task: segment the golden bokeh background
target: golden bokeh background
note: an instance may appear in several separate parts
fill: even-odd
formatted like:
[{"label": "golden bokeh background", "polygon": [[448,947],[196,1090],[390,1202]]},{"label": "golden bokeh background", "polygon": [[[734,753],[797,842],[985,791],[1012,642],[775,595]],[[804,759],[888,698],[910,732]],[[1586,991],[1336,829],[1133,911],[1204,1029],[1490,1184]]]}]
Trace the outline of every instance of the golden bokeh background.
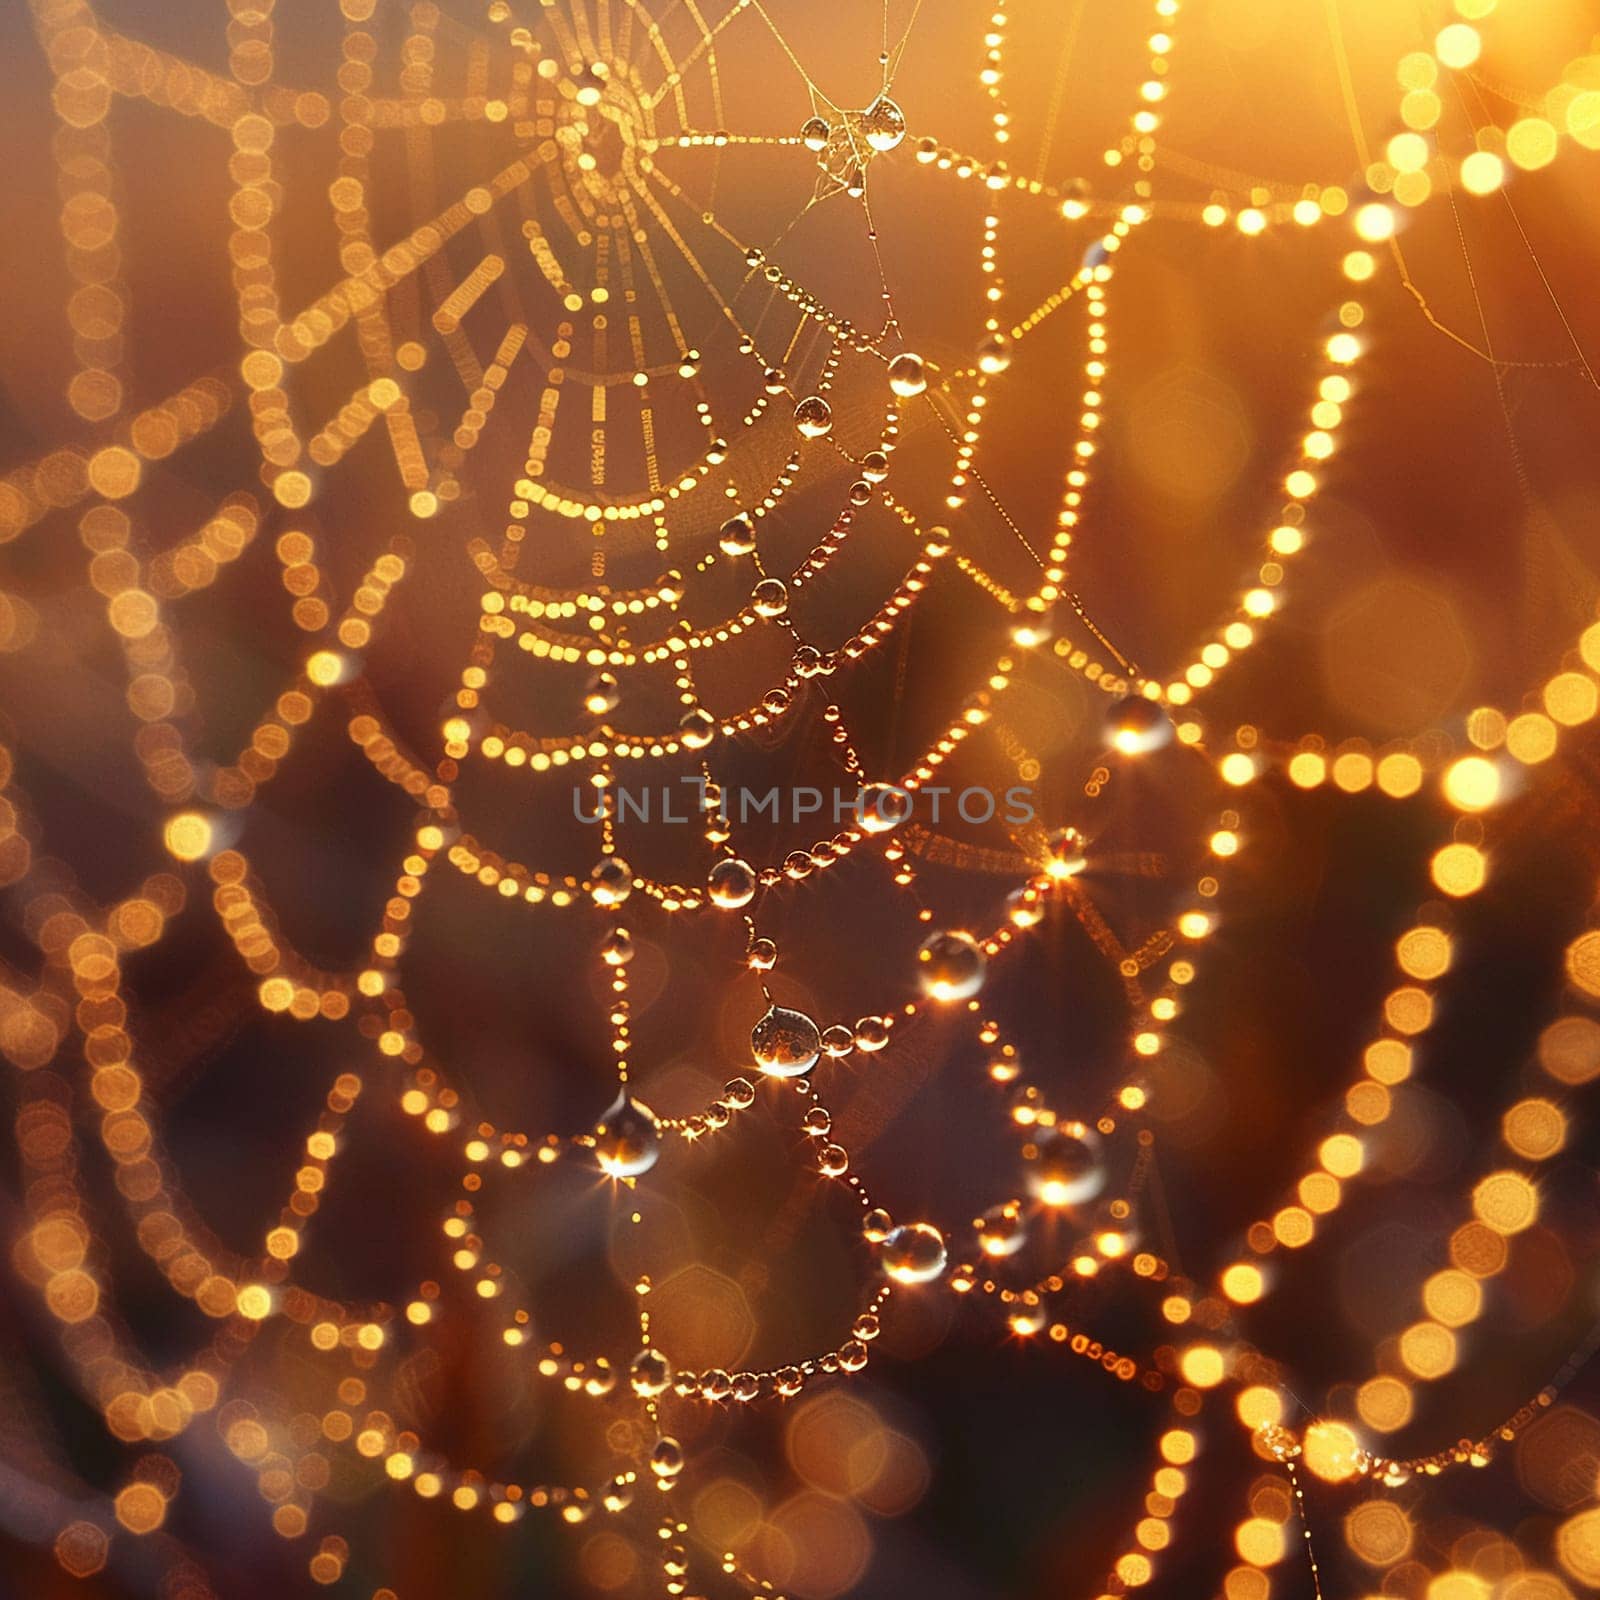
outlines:
[{"label": "golden bokeh background", "polygon": [[[1592,1082],[1600,1075],[1599,524],[1600,9],[1587,0],[1042,0],[995,9],[929,0],[846,8],[775,0],[31,0],[3,10],[6,239],[0,343],[0,1048],[7,1091],[5,1313],[0,1329],[0,1543],[17,1594],[370,1597],[1167,1595],[1235,1600],[1572,1600],[1600,1589],[1600,1227]],[[915,802],[898,827],[848,806],[888,784]]]}]

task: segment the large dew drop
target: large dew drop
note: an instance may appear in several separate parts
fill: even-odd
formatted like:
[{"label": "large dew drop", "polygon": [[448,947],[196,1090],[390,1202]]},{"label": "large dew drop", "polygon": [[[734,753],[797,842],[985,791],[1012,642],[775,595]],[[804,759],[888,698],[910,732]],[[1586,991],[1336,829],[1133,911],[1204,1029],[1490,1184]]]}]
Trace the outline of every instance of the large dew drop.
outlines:
[{"label": "large dew drop", "polygon": [[798,432],[806,439],[818,439],[829,433],[834,425],[830,403],[820,396],[812,395],[800,400],[794,409],[793,418]]},{"label": "large dew drop", "polygon": [[633,889],[634,877],[631,867],[619,856],[611,855],[602,858],[591,871],[591,895],[596,904],[603,906],[618,906],[627,899]]},{"label": "large dew drop", "polygon": [[968,999],[979,991],[986,975],[987,959],[979,944],[965,931],[935,933],[923,943],[918,952],[919,973],[924,992],[935,1001],[946,1003]]},{"label": "large dew drop", "polygon": [[802,1012],[773,1005],[752,1029],[751,1044],[755,1059],[762,1072],[774,1077],[786,1078],[801,1076],[815,1065],[821,1053],[821,1035],[816,1023]]},{"label": "large dew drop", "polygon": [[893,358],[888,364],[888,376],[892,393],[901,398],[913,398],[926,390],[927,384],[925,365],[921,356],[911,352],[905,352]]},{"label": "large dew drop", "polygon": [[938,1229],[927,1223],[917,1222],[896,1227],[885,1238],[880,1248],[880,1258],[885,1274],[898,1283],[912,1285],[931,1282],[942,1274],[947,1264],[947,1251],[944,1239]]},{"label": "large dew drop", "polygon": [[1035,1196],[1048,1206],[1057,1208],[1081,1204],[1099,1192],[1105,1177],[1097,1135],[1079,1122],[1061,1123],[1038,1141],[1036,1156],[1031,1164],[1030,1185]]},{"label": "large dew drop", "polygon": [[722,909],[738,909],[748,904],[755,895],[757,884],[756,874],[747,862],[737,858],[727,858],[715,863],[708,876],[708,894],[713,904]]},{"label": "large dew drop", "polygon": [[1106,726],[1108,741],[1119,752],[1129,755],[1145,754],[1165,746],[1172,737],[1172,725],[1162,707],[1144,695],[1132,695],[1116,701],[1107,716]]},{"label": "large dew drop", "polygon": [[638,1177],[651,1168],[659,1157],[661,1139],[659,1123],[651,1110],[624,1091],[604,1114],[594,1130],[594,1154],[598,1165],[608,1176],[621,1179]]},{"label": "large dew drop", "polygon": [[646,1347],[635,1355],[630,1365],[630,1383],[635,1393],[644,1398],[652,1398],[663,1393],[671,1383],[672,1374],[669,1362],[661,1352],[651,1347]]},{"label": "large dew drop", "polygon": [[861,126],[868,144],[875,152],[884,153],[894,150],[903,140],[906,133],[905,117],[897,103],[887,96],[880,96],[861,115]]}]

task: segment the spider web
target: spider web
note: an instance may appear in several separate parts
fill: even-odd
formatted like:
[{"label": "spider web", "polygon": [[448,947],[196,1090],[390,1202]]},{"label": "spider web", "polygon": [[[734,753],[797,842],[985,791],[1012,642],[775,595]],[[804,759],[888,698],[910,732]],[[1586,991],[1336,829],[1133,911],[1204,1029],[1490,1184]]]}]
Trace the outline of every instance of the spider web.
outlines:
[{"label": "spider web", "polygon": [[[896,99],[918,38],[947,24],[932,3],[882,8],[869,74],[808,65],[838,53],[775,3],[405,7],[347,0],[337,26],[235,6],[224,61],[73,4],[40,0],[34,22],[52,73],[75,365],[68,403],[99,442],[31,460],[0,489],[7,535],[75,519],[136,733],[130,745],[180,867],[104,895],[35,853],[19,786],[6,864],[36,956],[6,963],[6,1049],[24,1075],[17,1122],[32,1264],[76,1385],[123,1444],[163,1444],[212,1419],[322,1583],[369,1565],[339,1531],[339,1505],[376,1482],[489,1522],[614,1520],[660,1565],[666,1589],[772,1590],[758,1559],[710,1550],[685,1505],[707,1416],[764,1409],[864,1371],[904,1305],[947,1290],[995,1329],[1088,1359],[1158,1414],[1149,1491],[1111,1560],[1108,1590],[1140,1585],[1166,1546],[1202,1409],[1227,1370],[1249,1441],[1287,1487],[1275,1528],[1304,1513],[1296,1467],[1391,1487],[1479,1457],[1529,1424],[1579,1362],[1483,1441],[1393,1461],[1296,1398],[1292,1368],[1247,1343],[1242,1321],[1279,1254],[1320,1238],[1395,1083],[1450,963],[1451,934],[1419,913],[1342,1126],[1245,1238],[1220,1294],[1183,1274],[1147,1118],[1247,826],[1247,786],[1269,771],[1407,798],[1462,748],[1428,734],[1380,758],[1212,731],[1205,698],[1271,630],[1363,354],[1363,303],[1333,272],[1339,320],[1310,363],[1314,429],[1288,468],[1248,584],[1177,667],[1151,678],[1075,584],[1073,541],[1091,516],[1118,275],[1151,221],[1211,222],[1181,182],[1252,190],[1242,233],[1339,218],[1333,194],[1172,162],[1158,141],[1179,8],[1162,0],[1104,93],[1125,103],[1113,124],[1067,104],[1088,8],[1070,9],[1039,130],[1013,128],[997,13],[935,139]],[[133,407],[125,328],[150,270],[125,251],[112,126],[123,103],[194,125],[226,159],[232,358]],[[338,1034],[286,1199],[247,1249],[225,1243],[161,1152],[162,1101],[244,1017]],[[820,1309],[774,1289],[761,1332],[723,1364],[652,1262],[688,1190],[717,1194],[714,1165],[744,1138],[771,1181],[749,1219],[762,1272],[704,1277],[701,1320],[725,1325],[797,1262],[835,1280]],[[436,1267],[403,1294],[346,1294],[330,1206],[361,1102],[384,1099],[426,1195]],[[693,834],[627,814],[630,785],[738,795],[757,774],[826,791],[993,789],[997,772],[1026,776],[1044,804],[1010,829],[961,814],[878,829],[851,815],[787,831],[691,805]],[[292,885],[305,766],[334,765],[329,730],[406,804],[380,902],[317,918],[315,882]],[[452,1425],[435,1338],[459,1326],[539,1384],[598,1424],[561,1460]],[[129,999],[196,891],[208,895],[247,986],[140,1042]],[[177,1468],[147,1455],[108,1508],[41,1487],[22,1531],[92,1572],[113,1526],[153,1533],[177,1499]],[[759,1057],[763,1012],[801,1031],[790,1057],[705,1092],[704,1071],[657,1074],[672,1103],[658,1117],[632,1091],[677,1046],[657,1002],[680,967],[725,1059]],[[959,1069],[982,1095],[936,1102],[971,1122],[1007,1170],[918,1190],[888,1159],[909,1110]],[[102,1199],[205,1333],[172,1360],[118,1311],[114,1255],[91,1253]],[[902,284],[894,238],[937,184],[958,194],[934,242],[976,255],[975,284]],[[1008,386],[1037,350],[1053,380],[1047,491],[1007,455]],[[494,994],[542,1041],[525,1054],[466,1063],[461,1018]],[[1066,1064],[1032,1039],[1024,995],[1058,983],[1087,1019]],[[1460,1253],[1517,1230],[1518,1178],[1496,1170]],[[1438,887],[1469,896],[1483,841],[1450,820],[1433,856]],[[547,1241],[570,1231],[629,1285],[617,1309]],[[1095,183],[1049,178],[1076,121],[1106,142]],[[212,1593],[198,1558],[165,1534],[150,1545],[175,1592]],[[93,1115],[109,1194],[81,1185],[73,1105]],[[481,953],[479,988],[429,978],[463,940]],[[1050,708],[1040,751],[1006,719],[1032,695]],[[844,921],[862,949],[843,971],[817,945]],[[233,693],[287,653],[295,670],[258,700]],[[917,689],[913,622],[934,640],[941,671]],[[22,648],[38,633],[20,592],[8,624]]]}]

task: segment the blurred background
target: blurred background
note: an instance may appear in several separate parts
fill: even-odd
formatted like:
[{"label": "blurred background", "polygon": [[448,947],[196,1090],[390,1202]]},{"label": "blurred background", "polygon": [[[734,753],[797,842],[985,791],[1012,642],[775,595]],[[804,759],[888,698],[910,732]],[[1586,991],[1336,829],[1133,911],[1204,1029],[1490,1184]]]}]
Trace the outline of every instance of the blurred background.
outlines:
[{"label": "blurred background", "polygon": [[[834,653],[877,618],[934,525],[989,584],[1031,593],[1056,526],[1092,337],[1076,299],[1038,322],[988,387],[976,478],[951,493],[952,454],[997,281],[1007,328],[1062,292],[1127,205],[1143,210],[1110,281],[1103,419],[1065,580],[1136,680],[1173,683],[1256,575],[1346,305],[1364,348],[1278,618],[1195,702],[1191,733],[1136,763],[1107,755],[1106,695],[1051,647],[1034,653],[949,769],[954,783],[1033,790],[1037,824],[948,824],[909,839],[910,891],[878,850],[768,885],[752,912],[779,965],[751,972],[741,917],[629,904],[633,1084],[661,1117],[692,1117],[743,1072],[764,992],[825,1022],[890,1013],[913,997],[924,925],[993,928],[1065,819],[1089,836],[1089,867],[990,973],[981,1001],[1053,1107],[1090,1120],[1126,1077],[1137,990],[1121,967],[1189,906],[1221,811],[1243,815],[1200,973],[1145,1082],[1149,1140],[1111,1158],[1140,1194],[1138,1232],[1235,1365],[1198,1417],[1181,1499],[1151,1486],[1185,1341],[1156,1286],[1119,1270],[1073,1290],[1064,1323],[1138,1362],[1137,1382],[934,1286],[895,1293],[867,1369],[749,1407],[668,1394],[661,1417],[690,1460],[674,1492],[695,1595],[752,1592],[720,1557],[798,1597],[1106,1594],[1550,1600],[1600,1589],[1600,1320],[1589,930],[1600,858],[1590,627],[1599,595],[1600,12],[1590,0],[1186,0],[1176,14],[1120,0],[1033,0],[993,13],[951,0],[830,9],[793,0],[404,4],[397,0],[37,0],[0,9],[3,289],[0,337],[1,1044],[9,1109],[0,1341],[0,1591],[25,1596],[639,1596],[664,1592],[647,1419],[625,1385],[598,1399],[543,1379],[453,1267],[441,1223],[462,1195],[461,1138],[474,1122],[567,1138],[591,1126],[615,1093],[597,912],[499,895],[437,861],[386,971],[405,1015],[358,986],[430,800],[497,861],[583,882],[599,849],[564,773],[446,752],[440,724],[480,642],[485,576],[511,540],[538,594],[661,592],[707,631],[747,604],[752,565],[719,553],[721,521],[768,494],[759,559],[780,576],[832,541],[827,569],[790,595],[796,636]],[[763,1089],[753,1110],[621,1190],[570,1163],[485,1184],[477,1215],[547,1342],[628,1361],[644,1273],[655,1341],[681,1369],[773,1369],[838,1344],[878,1277],[852,1195],[822,1179],[787,1094]],[[828,707],[872,777],[902,774],[984,684],[1014,620],[950,560],[883,643],[794,688],[792,711],[709,752],[725,784],[849,786]],[[965,1261],[974,1217],[1019,1185],[1010,1105],[967,1018],[936,1012],[824,1070],[836,1136],[895,1218],[936,1217]],[[1309,1246],[1270,1256],[1270,1297],[1233,1308],[1207,1290],[1348,1119],[1408,927],[1448,924],[1454,959],[1351,1182]],[[1290,1428],[1331,1417],[1397,1460],[1480,1441],[1545,1392],[1483,1466],[1340,1483],[1301,1469],[1305,1499],[1234,1411],[1244,1381],[1277,1391]],[[499,1522],[390,1481],[379,1458],[402,1433],[486,1482],[590,1484],[644,1472],[634,1507]],[[588,732],[585,665],[500,643],[473,726],[555,743]],[[838,517],[887,404],[876,338],[886,315],[958,403],[905,405],[885,489]],[[757,625],[694,659],[700,702],[731,718],[784,678],[796,639]],[[862,163],[798,142],[808,117],[843,126],[880,94],[886,53],[905,138]],[[1483,1287],[1441,1366],[1403,1344],[1425,1282],[1448,1270]],[[697,887],[715,856],[693,828],[631,825],[618,849],[650,879]],[[671,733],[683,708],[668,667],[623,671],[617,728]],[[1537,1216],[1512,1232],[1474,1224],[1474,1185],[1500,1168],[1530,1175]],[[1498,763],[1493,808],[1452,807],[1434,775],[1475,746]],[[1451,899],[1429,863],[1453,839],[1491,863],[1483,892]],[[737,829],[739,853],[763,865],[816,842],[813,823]],[[1173,40],[1154,137],[1129,135],[1158,29]],[[792,404],[827,380],[831,445],[796,452]],[[418,1082],[459,1096],[447,1138],[401,1103]],[[1263,752],[1263,776],[1235,794],[1218,764],[1234,748]],[[1397,751],[1429,775],[1402,793],[1371,777]],[[671,632],[652,604],[619,632],[640,647]],[[1351,217],[1384,202],[1395,237],[1362,239]],[[324,997],[305,1014],[266,987],[274,973]],[[583,621],[549,610],[541,638],[587,643]],[[1474,150],[1500,162],[1487,193],[1461,180]],[[314,1342],[324,1318],[383,1337]],[[1324,757],[1328,782],[1293,776],[1294,752]],[[277,1296],[264,1319],[237,1298],[254,1281]],[[1146,1569],[1116,1567],[1147,1518]],[[263,1241],[293,1213],[292,1262]]]}]

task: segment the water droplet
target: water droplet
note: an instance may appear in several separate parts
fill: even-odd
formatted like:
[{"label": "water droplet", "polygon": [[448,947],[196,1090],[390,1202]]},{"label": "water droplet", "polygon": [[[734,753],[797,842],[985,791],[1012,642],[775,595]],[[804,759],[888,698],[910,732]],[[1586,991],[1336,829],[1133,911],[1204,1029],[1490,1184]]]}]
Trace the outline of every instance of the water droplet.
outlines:
[{"label": "water droplet", "polygon": [[782,368],[769,368],[764,370],[763,385],[766,393],[774,396],[783,392],[786,384],[786,376]]},{"label": "water droplet", "polygon": [[1026,1240],[1026,1224],[1019,1204],[1014,1201],[987,1210],[975,1223],[980,1247],[986,1255],[995,1258],[1009,1257],[1021,1249]]},{"label": "water droplet", "polygon": [[1025,929],[1035,926],[1043,917],[1043,905],[1037,893],[1030,887],[1025,886],[1010,892],[1006,901],[1009,917],[1014,926]]},{"label": "water droplet", "polygon": [[650,1468],[659,1479],[667,1480],[675,1479],[682,1471],[685,1463],[684,1451],[678,1441],[670,1436],[663,1436],[652,1449],[650,1457]]},{"label": "water droplet", "polygon": [[708,893],[713,904],[722,909],[738,909],[748,904],[754,897],[757,886],[756,874],[749,864],[741,859],[722,859],[713,866],[708,876]]},{"label": "water droplet", "polygon": [[824,1030],[821,1037],[824,1052],[831,1057],[841,1058],[850,1054],[855,1047],[855,1040],[851,1029],[842,1024],[833,1024]]},{"label": "water droplet", "polygon": [[1300,1443],[1289,1430],[1277,1424],[1266,1423],[1256,1429],[1255,1438],[1263,1449],[1276,1460],[1289,1461],[1298,1458],[1302,1453]]},{"label": "water droplet", "polygon": [[863,479],[870,484],[882,482],[889,475],[889,460],[887,454],[879,449],[867,452],[863,457],[860,466]]},{"label": "water droplet", "polygon": [[942,1274],[947,1264],[947,1252],[944,1238],[938,1229],[927,1223],[917,1222],[894,1228],[884,1240],[881,1249],[881,1263],[886,1274],[897,1283],[913,1285],[932,1281]]},{"label": "water droplet", "polygon": [[752,606],[758,615],[768,618],[777,618],[787,611],[788,597],[786,585],[777,578],[767,578],[760,581],[752,592]]},{"label": "water droplet", "polygon": [[978,348],[978,365],[981,371],[989,375],[996,375],[1003,372],[1009,367],[1011,359],[1010,341],[1003,335],[997,332],[988,337]]},{"label": "water droplet", "polygon": [[839,1144],[829,1143],[821,1147],[818,1158],[819,1168],[824,1176],[833,1177],[843,1176],[850,1166],[848,1152]]},{"label": "water droplet", "polygon": [[815,1065],[821,1053],[821,1039],[816,1023],[802,1012],[773,1005],[752,1029],[751,1043],[756,1062],[763,1072],[771,1076],[787,1078],[801,1076]]},{"label": "water droplet", "polygon": [[865,1368],[868,1363],[868,1353],[865,1345],[858,1341],[852,1340],[843,1344],[837,1354],[841,1369],[852,1374]]},{"label": "water droplet", "polygon": [[794,410],[793,419],[798,432],[806,439],[821,438],[830,432],[833,425],[832,411],[829,402],[818,395],[811,395],[799,401]]},{"label": "water droplet", "polygon": [[903,352],[892,359],[888,366],[888,376],[892,392],[902,398],[912,398],[926,391],[927,381],[925,364],[921,355],[911,352]]},{"label": "water droplet", "polygon": [[1114,703],[1107,716],[1106,727],[1108,740],[1115,749],[1124,754],[1134,755],[1147,753],[1165,746],[1172,738],[1172,725],[1165,712],[1158,704],[1142,695],[1130,695]]},{"label": "water droplet", "polygon": [[875,1313],[865,1312],[857,1316],[852,1326],[852,1332],[856,1339],[869,1342],[877,1338],[881,1330],[880,1320]]},{"label": "water droplet", "polygon": [[1011,629],[1011,639],[1020,649],[1035,649],[1049,641],[1054,631],[1049,607],[1041,602],[1029,601],[1023,612]]},{"label": "water droplet", "polygon": [[1070,826],[1051,832],[1047,840],[1049,859],[1047,870],[1052,878],[1063,879],[1077,874],[1084,870],[1087,863],[1085,838],[1079,831]]},{"label": "water droplet", "polygon": [[965,1000],[976,994],[982,986],[986,973],[987,959],[982,949],[970,935],[959,930],[933,934],[920,947],[918,953],[919,971],[924,992],[934,1000],[943,1003]]},{"label": "water droplet", "polygon": [[631,894],[634,880],[632,869],[622,858],[612,855],[603,857],[592,869],[590,891],[594,902],[601,906],[613,906],[622,904]]},{"label": "water droplet", "polygon": [[631,935],[626,929],[619,928],[612,931],[606,938],[601,947],[602,958],[609,966],[620,967],[632,960],[635,953],[634,942]]},{"label": "water droplet", "polygon": [[595,674],[589,679],[585,693],[585,707],[593,715],[604,715],[616,709],[620,699],[620,682],[612,673],[603,671]]},{"label": "water droplet", "polygon": [[910,815],[913,803],[908,792],[896,785],[885,782],[875,782],[862,787],[857,813],[861,828],[868,834],[881,834],[892,830]]},{"label": "water droplet", "polygon": [[806,148],[814,152],[819,152],[825,148],[831,132],[830,126],[827,121],[820,117],[812,116],[801,126],[800,136]]},{"label": "water droplet", "polygon": [[856,1047],[863,1052],[872,1053],[883,1049],[888,1044],[890,1031],[888,1024],[882,1017],[870,1016],[859,1019],[856,1023],[853,1032]]},{"label": "water droplet", "polygon": [[712,742],[718,726],[714,718],[702,708],[695,708],[682,718],[679,725],[681,740],[685,747],[694,750],[704,748]]},{"label": "water droplet", "polygon": [[1079,1204],[1093,1197],[1102,1187],[1105,1177],[1097,1135],[1081,1123],[1065,1121],[1039,1139],[1030,1175],[1030,1186],[1034,1194],[1049,1207],[1064,1207]]},{"label": "water droplet", "polygon": [[802,678],[810,678],[818,675],[824,670],[825,662],[820,652],[812,645],[801,645],[796,649],[792,658],[792,665],[796,675]]},{"label": "water droplet", "polygon": [[902,141],[906,133],[905,118],[898,104],[888,97],[880,95],[861,115],[861,125],[868,144],[875,152],[884,153],[894,150]]},{"label": "water droplet", "polygon": [[446,743],[453,745],[472,745],[488,730],[489,721],[486,711],[481,704],[463,708],[456,694],[452,694],[443,701],[440,710],[441,732]]},{"label": "water droplet", "polygon": [[719,540],[722,551],[731,556],[747,554],[755,549],[756,542],[754,521],[747,512],[739,512],[725,521],[721,526]]},{"label": "water droplet", "polygon": [[633,1487],[626,1477],[619,1475],[612,1479],[604,1492],[602,1502],[606,1511],[616,1514],[627,1508],[633,1498]]},{"label": "water droplet", "polygon": [[831,1131],[831,1114],[824,1108],[819,1106],[808,1109],[802,1121],[802,1128],[805,1133],[812,1136],[823,1136]]},{"label": "water droplet", "polygon": [[739,1109],[746,1109],[754,1103],[755,1090],[750,1081],[742,1077],[736,1077],[726,1083],[724,1089],[724,1098],[729,1105]]},{"label": "water droplet", "polygon": [[748,964],[752,970],[770,970],[775,964],[777,957],[777,947],[772,940],[765,938],[758,938],[751,943],[747,956]]},{"label": "water droplet", "polygon": [[594,1156],[602,1171],[613,1178],[632,1178],[641,1175],[654,1165],[660,1153],[660,1126],[653,1112],[624,1091],[603,1115],[594,1130]]},{"label": "water droplet", "polygon": [[987,1068],[990,1077],[996,1084],[1010,1084],[1018,1078],[1021,1069],[1020,1064],[1015,1055],[1002,1053],[998,1053],[990,1058]]},{"label": "water droplet", "polygon": [[869,1242],[876,1244],[885,1240],[893,1229],[894,1225],[889,1212],[882,1208],[874,1208],[866,1213],[862,1220],[862,1230],[864,1238]]}]

